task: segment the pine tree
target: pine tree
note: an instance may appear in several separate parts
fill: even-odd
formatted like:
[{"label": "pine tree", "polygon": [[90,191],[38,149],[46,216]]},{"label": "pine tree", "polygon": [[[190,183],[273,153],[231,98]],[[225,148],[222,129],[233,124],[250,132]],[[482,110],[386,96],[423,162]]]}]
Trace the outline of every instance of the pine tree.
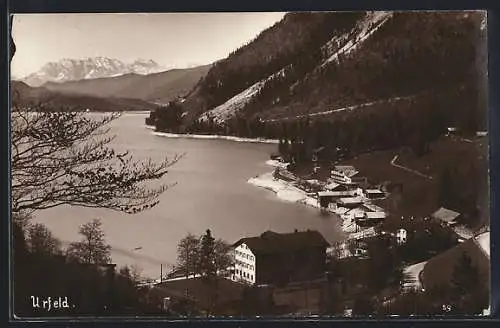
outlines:
[{"label": "pine tree", "polygon": [[477,267],[472,264],[472,260],[469,255],[463,252],[459,260],[456,264],[453,273],[451,282],[459,296],[463,296],[467,294],[472,293],[479,284],[479,273]]},{"label": "pine tree", "polygon": [[217,273],[216,271],[215,256],[215,239],[212,237],[210,229],[207,229],[205,234],[202,236],[201,241],[200,260],[199,258],[200,271],[201,275],[206,278],[211,279],[215,277]]}]

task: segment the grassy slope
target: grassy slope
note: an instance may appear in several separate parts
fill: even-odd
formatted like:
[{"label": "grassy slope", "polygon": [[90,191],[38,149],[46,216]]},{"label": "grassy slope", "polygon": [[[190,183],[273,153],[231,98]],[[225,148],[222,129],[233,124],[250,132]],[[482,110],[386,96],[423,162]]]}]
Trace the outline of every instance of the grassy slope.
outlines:
[{"label": "grassy slope", "polygon": [[[487,197],[488,191],[486,182],[487,178],[487,139],[477,139],[472,142],[468,142],[448,137],[444,137],[431,145],[431,152],[417,159],[410,151],[401,150],[378,151],[361,155],[344,163],[353,165],[360,170],[361,174],[376,183],[381,183],[387,181],[403,183],[403,195],[398,207],[393,201],[397,198],[395,194],[383,201],[379,201],[380,205],[391,211],[391,218],[396,220],[402,215],[427,216],[439,207],[438,198],[440,174],[445,166],[457,167],[458,170],[468,168],[471,162],[478,164],[474,175],[470,180],[483,180],[484,184],[480,185],[480,198],[479,206],[484,216],[482,222],[486,224],[489,222]],[[400,155],[396,163],[432,176],[433,180],[426,179],[389,164],[395,155]]]},{"label": "grassy slope", "polygon": [[489,285],[490,271],[490,263],[489,258],[486,257],[478,245],[476,245],[474,239],[470,239],[465,242],[455,247],[444,252],[429,260],[425,266],[422,274],[422,278],[425,288],[429,288],[441,284],[449,284],[451,280],[456,263],[459,261],[464,251],[471,259],[472,264],[478,268],[481,276],[481,280],[488,286]]}]

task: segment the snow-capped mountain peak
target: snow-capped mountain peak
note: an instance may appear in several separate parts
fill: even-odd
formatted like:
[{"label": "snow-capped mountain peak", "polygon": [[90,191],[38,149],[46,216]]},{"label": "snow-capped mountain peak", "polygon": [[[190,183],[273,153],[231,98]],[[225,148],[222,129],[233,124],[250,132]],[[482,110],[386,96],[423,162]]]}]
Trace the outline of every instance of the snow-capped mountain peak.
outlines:
[{"label": "snow-capped mountain peak", "polygon": [[138,59],[132,62],[127,63],[114,58],[110,58],[101,56],[77,59],[64,58],[57,62],[50,62],[46,64],[38,71],[25,77],[23,81],[32,86],[39,86],[47,82],[62,82],[89,79],[101,78],[118,76],[132,73],[146,75],[167,70],[151,59]]}]

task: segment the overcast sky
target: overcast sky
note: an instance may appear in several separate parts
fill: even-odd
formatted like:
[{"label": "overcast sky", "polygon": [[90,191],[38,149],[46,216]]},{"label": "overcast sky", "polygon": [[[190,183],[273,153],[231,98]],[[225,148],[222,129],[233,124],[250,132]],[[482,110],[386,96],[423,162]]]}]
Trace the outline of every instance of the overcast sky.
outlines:
[{"label": "overcast sky", "polygon": [[156,14],[18,14],[14,16],[12,33],[17,47],[16,53],[12,61],[12,75],[18,78],[23,77],[38,70],[46,63],[66,58],[81,58],[99,56],[114,58],[127,62],[131,62],[138,58],[151,59],[168,68],[175,67],[179,68],[210,63],[225,57],[232,51],[252,39],[263,30],[281,19],[285,13],[160,13]]}]

